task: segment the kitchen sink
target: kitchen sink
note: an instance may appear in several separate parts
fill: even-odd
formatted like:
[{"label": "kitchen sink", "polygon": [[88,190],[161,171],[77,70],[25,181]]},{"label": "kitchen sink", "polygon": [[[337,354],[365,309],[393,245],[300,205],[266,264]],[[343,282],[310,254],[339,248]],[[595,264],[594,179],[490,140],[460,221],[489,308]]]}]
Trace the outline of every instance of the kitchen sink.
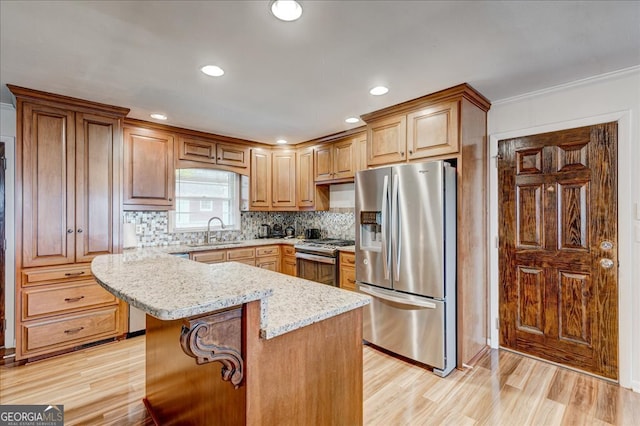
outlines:
[{"label": "kitchen sink", "polygon": [[209,246],[213,247],[217,246],[230,245],[240,244],[243,242],[239,241],[214,241],[216,242],[203,243],[205,242],[199,243],[191,243],[185,244],[186,246],[191,247],[209,247]]}]

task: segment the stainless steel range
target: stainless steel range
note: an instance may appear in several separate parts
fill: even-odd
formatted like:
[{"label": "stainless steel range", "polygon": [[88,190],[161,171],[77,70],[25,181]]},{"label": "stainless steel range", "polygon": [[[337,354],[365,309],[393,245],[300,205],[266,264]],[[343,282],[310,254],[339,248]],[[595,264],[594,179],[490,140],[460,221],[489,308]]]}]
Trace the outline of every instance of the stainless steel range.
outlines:
[{"label": "stainless steel range", "polygon": [[333,286],[338,286],[338,271],[337,264],[338,248],[355,244],[354,240],[330,239],[317,239],[315,240],[306,240],[295,245],[296,253],[296,262],[297,276],[306,279]]}]

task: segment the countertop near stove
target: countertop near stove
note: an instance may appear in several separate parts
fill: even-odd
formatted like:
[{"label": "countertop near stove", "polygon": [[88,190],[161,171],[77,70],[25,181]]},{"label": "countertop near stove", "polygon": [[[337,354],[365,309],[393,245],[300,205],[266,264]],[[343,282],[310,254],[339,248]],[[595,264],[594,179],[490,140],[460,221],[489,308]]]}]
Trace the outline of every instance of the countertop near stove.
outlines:
[{"label": "countertop near stove", "polygon": [[351,245],[353,246],[348,246],[338,247],[338,251],[342,252],[355,253],[355,245]]},{"label": "countertop near stove", "polygon": [[[221,241],[206,245],[196,245],[176,244],[160,246],[141,247],[137,248],[125,249],[124,252],[129,254],[138,253],[143,256],[146,253],[167,254],[186,253],[213,250],[226,249],[280,244],[289,245],[295,245],[304,241],[304,239],[292,238],[287,239],[283,238],[268,238],[266,239],[256,239],[236,241]],[[344,246],[337,247],[338,251],[355,253],[355,246]]]},{"label": "countertop near stove", "polygon": [[105,289],[130,304],[161,320],[171,320],[191,317],[239,305],[257,300],[261,300],[260,336],[266,339],[272,338],[368,304],[370,300],[368,296],[294,277],[234,262],[207,264],[174,257],[156,248],[132,250],[118,255],[104,255],[96,257],[92,263],[92,272],[98,281]]}]

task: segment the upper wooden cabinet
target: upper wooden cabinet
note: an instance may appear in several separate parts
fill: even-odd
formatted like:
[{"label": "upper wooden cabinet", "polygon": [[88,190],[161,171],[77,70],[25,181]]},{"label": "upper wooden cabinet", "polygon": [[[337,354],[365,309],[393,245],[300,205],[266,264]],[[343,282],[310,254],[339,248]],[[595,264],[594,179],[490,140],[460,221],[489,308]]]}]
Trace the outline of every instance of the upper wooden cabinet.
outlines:
[{"label": "upper wooden cabinet", "polygon": [[314,161],[314,147],[305,147],[297,150],[296,182],[297,194],[297,205],[299,210],[328,210],[329,206],[329,188],[325,185],[323,186],[315,184]]},{"label": "upper wooden cabinet", "polygon": [[134,126],[126,125],[124,131],[124,210],[170,210],[174,207],[175,179],[174,152],[174,134],[165,131]]},{"label": "upper wooden cabinet", "polygon": [[176,149],[177,155],[176,168],[193,168],[197,167],[212,168],[234,171],[243,174],[249,174],[250,156],[250,150],[248,146],[217,142],[215,140],[183,135],[178,135]]},{"label": "upper wooden cabinet", "polygon": [[250,203],[250,210],[297,210],[296,195],[296,150],[277,150],[273,151],[262,148],[251,149]]},{"label": "upper wooden cabinet", "polygon": [[314,171],[314,150],[311,146],[303,149],[299,149],[297,153],[297,201],[299,207],[314,207],[315,203],[315,192]]},{"label": "upper wooden cabinet", "polygon": [[[121,118],[88,111],[75,110],[64,104],[57,105],[53,102],[20,101],[18,107],[19,139],[18,160],[20,164],[17,173],[22,193],[22,267],[56,265],[91,261],[96,255],[117,252],[119,243],[119,179],[121,131]],[[20,88],[11,87],[19,100],[22,93]]]},{"label": "upper wooden cabinet", "polygon": [[455,154],[460,151],[460,129],[464,120],[462,116],[462,102],[470,102],[482,108],[488,108],[489,102],[467,85],[463,84],[443,91],[362,116],[367,123],[368,140],[367,153],[367,166],[375,166]]},{"label": "upper wooden cabinet", "polygon": [[319,183],[336,182],[344,182],[353,180],[356,167],[356,139],[352,136],[347,138],[315,147],[315,182]]},{"label": "upper wooden cabinet", "polygon": [[447,102],[407,114],[407,143],[408,159],[411,160],[447,154],[455,153],[459,151],[458,130],[458,101]]},{"label": "upper wooden cabinet", "polygon": [[406,115],[400,115],[393,117],[377,120],[367,126],[368,132],[367,139],[368,143],[367,150],[367,165],[370,166],[390,164],[406,160]]},{"label": "upper wooden cabinet", "polygon": [[271,191],[272,196],[271,205],[274,209],[283,210],[295,210],[297,205],[296,202],[296,154],[295,150],[287,150],[283,151],[274,151],[271,156],[272,160],[271,177],[272,190]]},{"label": "upper wooden cabinet", "polygon": [[355,151],[356,165],[355,172],[367,169],[367,132],[363,132],[355,137]]},{"label": "upper wooden cabinet", "polygon": [[271,203],[271,153],[268,149],[257,148],[251,150],[251,163],[250,186],[250,209],[255,210],[269,210]]}]

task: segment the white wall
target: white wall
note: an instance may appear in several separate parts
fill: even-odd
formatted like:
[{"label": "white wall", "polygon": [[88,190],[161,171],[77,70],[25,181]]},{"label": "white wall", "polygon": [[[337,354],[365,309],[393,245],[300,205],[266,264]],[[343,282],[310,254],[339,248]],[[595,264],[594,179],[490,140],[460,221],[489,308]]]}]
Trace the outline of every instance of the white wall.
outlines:
[{"label": "white wall", "polygon": [[14,220],[15,156],[16,116],[14,106],[2,103],[0,106],[0,140],[5,143],[5,155],[7,159],[7,169],[5,172],[5,214],[6,224],[5,228],[7,244],[5,262],[5,311],[7,322],[7,327],[5,331],[4,347],[15,347],[15,323],[14,319],[15,275],[15,243]]},{"label": "white wall", "polygon": [[[497,171],[495,167],[498,140],[503,139],[618,120],[619,136],[618,171],[619,299],[620,332],[619,345],[620,384],[640,392],[640,146],[639,139],[640,133],[640,66],[512,98],[494,102],[488,116],[490,169],[489,184],[489,231],[492,242],[497,236]],[[498,315],[498,269],[497,250],[492,243],[490,251],[490,313],[489,324],[494,324]],[[490,334],[492,348],[498,346],[498,331],[492,327]]]}]

